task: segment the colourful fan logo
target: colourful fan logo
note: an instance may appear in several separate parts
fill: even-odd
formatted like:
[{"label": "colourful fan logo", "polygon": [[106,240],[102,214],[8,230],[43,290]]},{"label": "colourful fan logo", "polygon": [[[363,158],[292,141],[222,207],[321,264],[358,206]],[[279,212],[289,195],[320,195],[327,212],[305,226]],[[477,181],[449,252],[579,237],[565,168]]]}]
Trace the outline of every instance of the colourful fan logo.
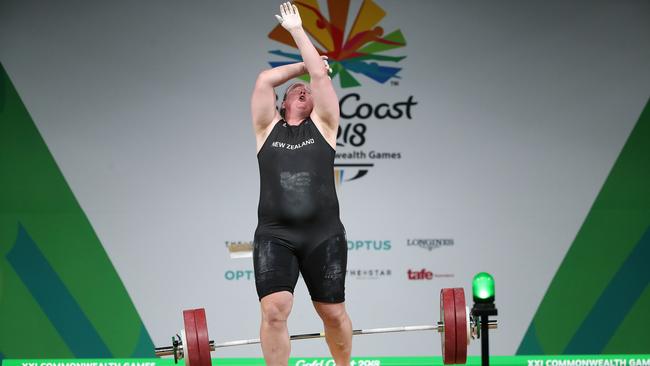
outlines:
[{"label": "colourful fan logo", "polygon": [[[319,44],[314,44],[321,55],[327,55],[332,69],[332,80],[338,75],[342,89],[361,85],[352,73],[361,74],[382,84],[394,78],[399,79],[398,73],[402,68],[382,65],[386,63],[396,63],[407,57],[383,55],[381,53],[397,48],[405,47],[406,42],[400,30],[396,30],[384,36],[384,29],[377,25],[387,13],[371,0],[364,0],[349,32],[345,38],[346,24],[351,0],[328,1],[329,20],[323,15],[318,4],[317,0],[299,0],[293,2],[298,8],[301,16],[304,30]],[[273,40],[298,49],[290,34],[278,24],[269,34],[269,38]],[[300,54],[274,50],[269,53],[289,59],[284,61],[272,61],[268,63],[273,67],[294,63],[302,60]]]}]

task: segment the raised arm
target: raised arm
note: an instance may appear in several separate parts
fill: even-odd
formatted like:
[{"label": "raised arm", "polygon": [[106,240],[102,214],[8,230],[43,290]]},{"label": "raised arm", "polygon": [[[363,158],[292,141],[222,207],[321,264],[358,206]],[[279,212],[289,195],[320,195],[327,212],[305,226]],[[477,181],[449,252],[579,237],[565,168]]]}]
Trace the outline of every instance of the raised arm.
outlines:
[{"label": "raised arm", "polygon": [[310,83],[314,105],[314,109],[312,114],[316,115],[318,120],[326,127],[328,134],[336,134],[338,127],[340,113],[338,99],[331,81],[328,75],[328,67],[323,64],[323,60],[302,27],[301,19],[297,7],[289,2],[280,5],[281,16],[275,16],[285,29],[290,32],[299,50],[304,62],[305,67],[310,76]]},{"label": "raised arm", "polygon": [[303,62],[285,65],[262,71],[258,76],[255,84],[251,100],[251,109],[253,125],[256,135],[264,132],[272,123],[277,122],[280,118],[278,111],[277,113],[274,88],[282,84],[291,79],[306,73],[306,70]]}]

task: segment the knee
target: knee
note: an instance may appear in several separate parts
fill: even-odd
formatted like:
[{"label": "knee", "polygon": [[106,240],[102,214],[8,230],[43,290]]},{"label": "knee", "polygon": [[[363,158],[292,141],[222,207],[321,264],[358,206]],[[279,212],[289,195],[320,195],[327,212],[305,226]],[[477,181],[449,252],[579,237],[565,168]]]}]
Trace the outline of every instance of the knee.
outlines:
[{"label": "knee", "polygon": [[290,300],[282,299],[272,299],[274,300],[262,301],[261,305],[262,315],[262,321],[269,325],[280,325],[286,323],[286,322],[291,311],[292,304]]},{"label": "knee", "polygon": [[349,322],[347,313],[344,307],[332,307],[320,311],[319,314],[325,325],[332,327],[341,327]]}]

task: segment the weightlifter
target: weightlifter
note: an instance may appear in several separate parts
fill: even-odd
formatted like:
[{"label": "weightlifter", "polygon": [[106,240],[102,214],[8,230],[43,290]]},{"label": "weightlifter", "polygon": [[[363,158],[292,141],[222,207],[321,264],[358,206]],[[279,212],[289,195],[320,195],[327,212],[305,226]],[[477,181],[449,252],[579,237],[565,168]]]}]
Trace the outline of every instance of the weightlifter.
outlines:
[{"label": "weightlifter", "polygon": [[[296,6],[288,2],[280,6],[280,15],[275,15],[282,27],[290,33],[299,49],[303,62],[285,65],[263,71],[258,75],[252,95],[251,108],[260,174],[260,197],[258,209],[258,225],[255,232],[253,257],[256,289],[260,300],[262,317],[260,333],[263,354],[267,365],[287,365],[290,353],[290,344],[287,322],[293,303],[293,292],[300,272],[304,279],[316,311],[323,321],[327,344],[337,366],[350,365],[352,326],[345,307],[344,288],[347,260],[347,244],[344,227],[339,219],[339,206],[335,188],[333,166],[339,122],[339,108],[338,99],[328,74],[330,70],[325,57],[320,56],[303,29],[301,19]],[[274,88],[307,72],[311,78],[309,84],[297,83],[289,86],[277,112]]]}]

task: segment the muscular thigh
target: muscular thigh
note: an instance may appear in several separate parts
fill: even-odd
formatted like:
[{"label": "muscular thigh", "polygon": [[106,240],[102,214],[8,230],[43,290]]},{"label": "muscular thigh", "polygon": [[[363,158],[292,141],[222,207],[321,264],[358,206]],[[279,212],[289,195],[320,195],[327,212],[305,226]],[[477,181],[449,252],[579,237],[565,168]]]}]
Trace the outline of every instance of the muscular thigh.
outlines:
[{"label": "muscular thigh", "polygon": [[347,241],[344,235],[336,235],[316,245],[305,257],[300,259],[300,270],[307,286],[313,301],[329,303],[339,303],[344,301],[345,279],[347,263]]},{"label": "muscular thigh", "polygon": [[267,295],[281,291],[288,291],[293,293],[299,273],[299,267],[298,260],[294,251],[277,239],[256,237],[254,242],[253,259],[256,289],[260,300]]}]

